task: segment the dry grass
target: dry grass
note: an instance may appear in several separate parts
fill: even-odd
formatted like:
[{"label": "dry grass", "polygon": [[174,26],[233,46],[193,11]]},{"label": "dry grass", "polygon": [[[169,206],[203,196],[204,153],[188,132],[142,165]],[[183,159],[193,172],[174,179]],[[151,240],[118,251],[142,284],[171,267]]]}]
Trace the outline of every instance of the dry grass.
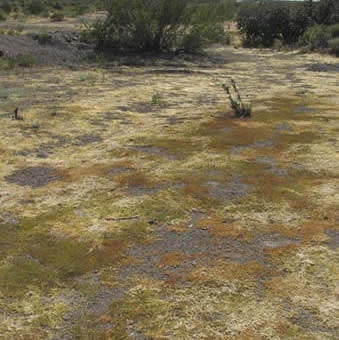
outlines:
[{"label": "dry grass", "polygon": [[[338,160],[337,74],[306,71],[307,66],[314,63],[337,63],[329,56],[238,49],[219,47],[207,51],[218,60],[180,61],[186,65],[169,66],[160,61],[145,67],[119,66],[107,70],[95,69],[70,70],[60,67],[1,73],[0,114],[6,114],[19,107],[24,120],[16,121],[1,116],[0,169],[1,190],[0,197],[0,339],[50,339],[68,336],[73,339],[132,339],[145,337],[156,339],[336,339],[338,332],[337,286],[338,206]],[[224,91],[217,85],[216,79],[234,78],[253,103],[253,118],[245,121],[232,120]],[[21,182],[9,181],[19,169],[38,169],[42,167],[54,168],[59,178],[36,187]],[[159,93],[167,105],[149,108],[153,93]],[[171,72],[178,68],[191,69],[191,73]]]}]

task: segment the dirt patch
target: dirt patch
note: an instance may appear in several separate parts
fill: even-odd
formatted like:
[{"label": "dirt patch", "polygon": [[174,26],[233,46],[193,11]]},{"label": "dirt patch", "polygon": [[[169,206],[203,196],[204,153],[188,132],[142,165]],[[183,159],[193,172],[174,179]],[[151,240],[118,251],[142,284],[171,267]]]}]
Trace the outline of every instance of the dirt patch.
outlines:
[{"label": "dirt patch", "polygon": [[145,71],[146,74],[178,74],[193,75],[197,74],[201,75],[202,74],[206,74],[205,72],[188,69],[155,69],[153,70]]},{"label": "dirt patch", "polygon": [[326,333],[333,334],[333,335],[338,334],[339,329],[338,327],[334,328],[332,328],[328,327],[321,322],[316,316],[313,312],[305,308],[301,307],[298,312],[298,314],[291,318],[290,321],[302,327],[305,331],[312,332],[322,332]]},{"label": "dirt patch", "polygon": [[80,51],[77,46],[75,46],[66,41],[63,41],[57,37],[52,39],[50,44],[42,45],[32,36],[18,36],[0,35],[0,50],[4,53],[4,57],[14,58],[20,55],[23,56],[32,56],[37,63],[47,65],[77,64],[84,58],[84,52]]},{"label": "dirt patch", "polygon": [[163,188],[159,187],[149,187],[135,186],[132,186],[128,187],[128,192],[130,195],[137,196],[149,195],[153,195],[160,191]]},{"label": "dirt patch", "polygon": [[209,181],[206,185],[208,189],[209,194],[214,198],[221,199],[226,202],[229,202],[238,198],[244,197],[248,194],[249,186],[241,182],[241,178],[238,176],[233,176],[231,181],[228,183],[222,183],[215,181]]},{"label": "dirt patch", "polygon": [[326,233],[330,239],[327,243],[327,245],[331,248],[335,250],[339,248],[339,230],[328,230]]},{"label": "dirt patch", "polygon": [[130,107],[130,111],[136,112],[139,113],[147,113],[154,112],[152,111],[156,108],[151,103],[145,102],[140,102]]},{"label": "dirt patch", "polygon": [[64,147],[71,142],[71,139],[67,139],[66,137],[57,135],[51,135],[52,138],[56,140],[56,142],[47,143],[43,143],[38,146],[37,148],[27,149],[20,150],[16,152],[16,155],[25,157],[28,156],[36,156],[34,157],[45,159],[49,157],[54,154],[59,149]]},{"label": "dirt patch", "polygon": [[14,215],[10,213],[4,212],[0,214],[0,224],[6,224],[17,225],[19,223],[19,219]]},{"label": "dirt patch", "polygon": [[[253,260],[259,261],[261,263],[266,263],[264,255],[257,247],[246,241],[241,241],[226,237],[222,238],[212,236],[207,230],[191,227],[188,231],[179,233],[170,231],[164,226],[158,229],[155,233],[155,241],[148,246],[139,246],[134,248],[129,251],[129,255],[136,259],[140,263],[122,268],[120,275],[123,278],[135,275],[146,275],[159,280],[166,280],[172,273],[182,277],[193,268],[198,265],[207,264],[213,259],[220,258],[233,262],[240,263],[247,263]],[[168,265],[164,265],[164,259]],[[170,260],[171,255],[173,257],[171,262]]]},{"label": "dirt patch", "polygon": [[30,167],[19,170],[17,170],[10,175],[4,178],[9,183],[13,183],[22,186],[29,186],[35,189],[45,186],[60,179],[61,177],[56,169],[48,167],[40,166]]},{"label": "dirt patch", "polygon": [[295,112],[298,113],[305,113],[305,114],[309,113],[309,114],[317,112],[316,111],[316,110],[312,108],[302,105],[295,107]]},{"label": "dirt patch", "polygon": [[108,175],[119,175],[127,172],[134,171],[135,169],[123,166],[117,166],[119,167],[114,167],[110,169],[105,173]]},{"label": "dirt patch", "polygon": [[[157,111],[170,107],[170,105],[164,101],[162,99],[159,103],[153,104],[150,99],[150,102],[144,101],[146,102],[139,102],[132,105],[127,109],[130,111],[140,113],[149,113]],[[120,110],[125,110],[120,107]]]},{"label": "dirt patch", "polygon": [[272,147],[274,144],[274,143],[273,139],[268,139],[264,140],[258,141],[252,144],[246,145],[242,145],[232,146],[232,148],[230,150],[231,154],[238,154],[244,151],[252,148],[257,149]]},{"label": "dirt patch", "polygon": [[172,154],[170,153],[164,148],[151,145],[135,145],[127,147],[130,148],[128,149],[139,151],[148,154],[160,156],[171,159],[176,159],[176,157]]},{"label": "dirt patch", "polygon": [[290,132],[294,131],[294,129],[290,124],[286,123],[280,123],[276,125],[275,128],[278,132]]},{"label": "dirt patch", "polygon": [[338,63],[334,64],[329,64],[323,63],[325,64],[318,63],[314,63],[316,64],[307,65],[306,69],[307,71],[318,72],[328,72],[333,73],[331,72],[338,73],[339,73],[339,65]]},{"label": "dirt patch", "polygon": [[[120,112],[105,112],[104,115],[104,121],[109,122],[116,121],[123,125],[128,125],[133,123],[131,121],[126,118],[128,118],[128,114],[123,114]],[[118,107],[119,110],[125,112],[129,110],[127,107],[125,107],[121,106],[123,107]]]},{"label": "dirt patch", "polygon": [[[124,115],[119,112],[105,112],[103,115],[106,120],[115,121],[124,121],[126,119],[126,115]],[[127,111],[123,109],[125,107],[120,107],[117,109],[120,109],[122,111]],[[128,111],[128,108],[127,109]]]},{"label": "dirt patch", "polygon": [[288,174],[288,170],[283,168],[278,167],[276,161],[272,158],[268,156],[260,156],[256,158],[255,161],[257,164],[261,164],[265,166],[269,169],[265,170],[268,171],[278,176],[287,176]]},{"label": "dirt patch", "polygon": [[264,234],[256,238],[253,242],[253,243],[256,247],[265,248],[278,248],[288,246],[294,244],[299,244],[301,240],[297,239],[294,239],[282,236],[280,233],[271,233],[267,234]]},{"label": "dirt patch", "polygon": [[189,119],[185,118],[172,116],[166,118],[166,123],[170,125],[174,125],[181,124],[186,123],[184,122],[188,120]]},{"label": "dirt patch", "polygon": [[86,146],[90,144],[102,142],[103,141],[102,137],[96,134],[85,134],[77,137],[73,143],[74,145],[79,146]]}]

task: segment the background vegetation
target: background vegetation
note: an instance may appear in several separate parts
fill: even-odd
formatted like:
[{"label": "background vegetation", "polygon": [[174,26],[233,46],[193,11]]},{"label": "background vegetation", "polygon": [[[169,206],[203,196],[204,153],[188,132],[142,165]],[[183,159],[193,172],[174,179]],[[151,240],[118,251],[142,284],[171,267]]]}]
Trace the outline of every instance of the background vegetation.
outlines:
[{"label": "background vegetation", "polygon": [[335,0],[321,0],[317,2],[306,0],[303,2],[270,2],[266,1],[258,2],[245,2],[240,5],[237,15],[237,24],[243,36],[243,41],[245,46],[258,47],[272,47],[277,41],[284,45],[297,45],[305,46],[312,50],[317,49],[325,49],[338,55],[339,47],[338,31],[339,19],[339,1]]},{"label": "background vegetation", "polygon": [[29,15],[33,15],[48,16],[57,13],[61,13],[64,15],[73,16],[77,16],[85,13],[94,9],[98,7],[99,0],[92,0],[94,1],[86,0],[11,0],[0,0],[0,12],[8,17],[12,16],[15,18],[19,16]]},{"label": "background vegetation", "polygon": [[247,0],[239,3],[234,0],[92,0],[0,0],[0,22],[10,18],[22,18],[28,15],[35,15],[48,17],[53,21],[62,21],[66,17],[74,17],[97,10],[106,11],[107,15],[104,19],[86,25],[82,37],[85,42],[94,43],[98,50],[141,51],[177,51],[191,52],[199,50],[211,43],[230,43],[231,35],[224,30],[226,21],[236,20],[245,47],[262,47],[283,46],[302,47],[309,51],[320,50],[339,55],[339,39],[338,35],[339,15],[339,0],[272,1],[268,0],[256,1]]},{"label": "background vegetation", "polygon": [[170,1],[162,0],[107,0],[103,5],[107,13],[106,18],[88,26],[83,38],[94,43],[98,49],[145,51],[152,51],[156,52],[173,50],[191,52],[200,49],[208,43],[229,41],[224,31],[224,22],[232,16],[235,2],[231,0],[223,1],[216,1],[212,3],[175,0]]}]

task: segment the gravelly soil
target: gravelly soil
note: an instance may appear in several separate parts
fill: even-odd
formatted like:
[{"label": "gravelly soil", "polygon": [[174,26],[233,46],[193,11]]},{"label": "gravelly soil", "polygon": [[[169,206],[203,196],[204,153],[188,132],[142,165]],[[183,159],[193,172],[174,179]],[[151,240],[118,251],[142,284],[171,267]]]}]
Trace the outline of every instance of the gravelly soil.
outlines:
[{"label": "gravelly soil", "polygon": [[67,41],[57,33],[49,33],[51,37],[51,42],[41,45],[33,36],[18,36],[0,35],[0,51],[2,51],[4,57],[13,58],[20,56],[32,56],[37,63],[43,65],[66,65],[79,64],[80,61],[84,59],[85,55],[84,49],[85,45],[83,44]]},{"label": "gravelly soil", "polygon": [[14,183],[23,186],[29,186],[33,188],[39,188],[49,184],[56,181],[61,178],[56,169],[48,167],[42,166],[37,166],[35,167],[29,167],[14,171],[13,173],[8,176],[6,176],[5,180],[10,183]]}]

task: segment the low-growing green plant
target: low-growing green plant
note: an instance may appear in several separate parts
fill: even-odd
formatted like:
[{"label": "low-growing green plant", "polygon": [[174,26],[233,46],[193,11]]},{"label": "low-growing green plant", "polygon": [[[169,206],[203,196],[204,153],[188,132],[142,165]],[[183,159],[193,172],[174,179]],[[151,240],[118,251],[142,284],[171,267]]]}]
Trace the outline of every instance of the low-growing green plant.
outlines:
[{"label": "low-growing green plant", "polygon": [[48,18],[50,15],[50,11],[47,9],[43,11],[40,15],[41,17]]},{"label": "low-growing green plant", "polygon": [[0,21],[5,21],[7,18],[7,16],[5,12],[1,9],[0,10]]},{"label": "low-growing green plant", "polygon": [[309,50],[313,51],[314,50],[321,50],[326,51],[339,57],[339,49],[338,45],[339,37],[339,24],[334,25],[314,25],[308,29],[300,40],[300,45],[305,47]]},{"label": "low-growing green plant", "polygon": [[328,44],[330,49],[330,53],[331,53],[337,56],[338,58],[339,56],[339,37],[334,39],[329,40]]},{"label": "low-growing green plant", "polygon": [[34,37],[34,39],[38,41],[39,44],[44,45],[48,44],[52,42],[52,36],[46,31],[38,33]]},{"label": "low-growing green plant", "polygon": [[332,37],[330,32],[327,26],[320,25],[316,25],[311,27],[306,31],[301,40],[301,44],[307,46],[310,50],[323,49],[328,47],[328,42],[331,38]]},{"label": "low-growing green plant", "polygon": [[25,67],[27,68],[35,66],[37,63],[36,59],[33,56],[29,55],[21,55],[17,57],[16,60],[17,65],[21,67]]},{"label": "low-growing green plant", "polygon": [[36,59],[33,56],[29,55],[20,55],[11,58],[7,57],[1,57],[0,60],[0,70],[4,70],[7,71],[15,69],[17,67],[29,68],[35,66],[37,63]]},{"label": "low-growing green plant", "polygon": [[339,38],[339,23],[334,25],[333,25],[329,27],[330,32],[332,37],[335,38]]},{"label": "low-growing green plant", "polygon": [[53,22],[60,22],[64,20],[65,20],[65,16],[63,12],[59,11],[60,12],[55,12],[50,15],[50,20]]},{"label": "low-growing green plant", "polygon": [[156,93],[152,95],[151,104],[153,106],[161,106],[162,101],[161,97],[159,93]]},{"label": "low-growing green plant", "polygon": [[24,12],[20,9],[18,9],[18,10],[14,12],[12,16],[13,16],[14,19],[19,21],[22,22],[26,20],[26,18]]},{"label": "low-growing green plant", "polygon": [[1,29],[0,32],[0,34],[13,36],[17,36],[21,34],[22,33],[17,31],[14,29]]},{"label": "low-growing green plant", "polygon": [[86,83],[86,85],[91,86],[91,87],[96,85],[98,79],[97,75],[93,74],[85,74],[81,76],[79,80],[82,83]]},{"label": "low-growing green plant", "polygon": [[11,69],[11,66],[8,59],[3,57],[1,57],[0,60],[0,70],[7,71]]},{"label": "low-growing green plant", "polygon": [[225,84],[221,85],[226,92],[230,101],[232,110],[237,118],[250,118],[252,115],[252,108],[250,103],[244,103],[241,97],[240,92],[238,88],[234,79],[231,79],[231,85]]},{"label": "low-growing green plant", "polygon": [[7,69],[12,69],[16,67],[30,68],[31,67],[35,66],[37,63],[36,59],[33,56],[29,55],[19,55],[13,58],[7,58]]},{"label": "low-growing green plant", "polygon": [[71,16],[74,17],[80,16],[86,13],[89,9],[89,7],[85,4],[80,4],[78,5],[73,7],[71,12]]},{"label": "low-growing green plant", "polygon": [[231,45],[232,41],[232,33],[230,32],[225,32],[225,35],[223,43],[226,45]]},{"label": "low-growing green plant", "polygon": [[21,25],[17,25],[10,28],[1,28],[0,30],[0,34],[6,35],[17,36],[21,35],[24,29],[25,28]]}]

